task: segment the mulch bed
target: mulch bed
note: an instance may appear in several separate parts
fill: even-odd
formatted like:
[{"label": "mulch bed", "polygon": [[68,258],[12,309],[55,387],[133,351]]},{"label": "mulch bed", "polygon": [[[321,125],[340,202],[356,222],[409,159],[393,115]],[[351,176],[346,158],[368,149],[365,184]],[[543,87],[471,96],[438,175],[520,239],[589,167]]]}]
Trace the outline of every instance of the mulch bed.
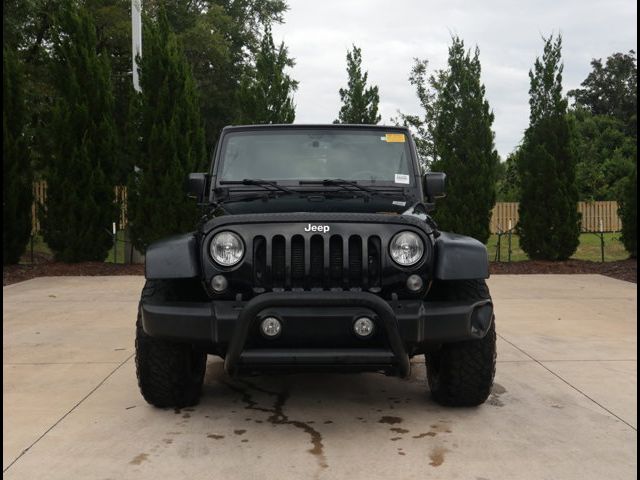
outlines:
[{"label": "mulch bed", "polygon": [[127,265],[97,262],[84,262],[73,264],[69,264],[57,262],[49,262],[30,265],[23,264],[6,266],[3,267],[3,286],[42,276],[94,276],[117,275],[144,275],[144,265]]},{"label": "mulch bed", "polygon": [[599,274],[630,282],[637,283],[637,259],[627,259],[625,260],[606,262],[595,262],[583,260],[570,260],[557,262],[528,260],[508,263],[502,262],[491,262],[490,267],[491,274]]},{"label": "mulch bed", "polygon": [[[535,261],[521,261],[508,263],[500,262],[492,262],[490,266],[490,274],[599,274],[631,282],[637,283],[637,262],[634,258],[625,260],[608,262],[603,263],[579,260],[571,260],[559,262]],[[73,264],[68,264],[51,261],[47,259],[35,259],[37,263],[33,264],[22,264],[3,267],[3,286],[42,276],[93,276],[116,275],[144,275],[144,265],[127,265],[97,262],[85,262]]]}]

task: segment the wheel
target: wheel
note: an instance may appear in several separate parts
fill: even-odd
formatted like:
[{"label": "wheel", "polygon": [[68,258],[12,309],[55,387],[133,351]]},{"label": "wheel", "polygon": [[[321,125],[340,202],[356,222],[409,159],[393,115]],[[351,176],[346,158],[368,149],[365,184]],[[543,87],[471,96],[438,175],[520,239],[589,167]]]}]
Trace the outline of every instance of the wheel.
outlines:
[{"label": "wheel", "polygon": [[[496,358],[496,333],[494,320],[486,335],[481,339],[444,344],[439,350],[425,354],[427,373],[427,378],[432,398],[437,402],[446,406],[476,406],[485,402],[491,391],[495,374]],[[485,280],[469,280],[467,281],[440,282],[430,294],[434,300],[448,301],[463,300],[477,301],[491,298]]]},{"label": "wheel", "polygon": [[[201,393],[206,367],[206,353],[198,351],[189,344],[169,341],[152,337],[146,334],[143,329],[141,314],[139,309],[136,325],[135,356],[136,370],[139,388],[143,396],[147,402],[157,407],[175,407],[180,408],[197,404]],[[142,291],[141,300],[152,302],[159,302],[171,295],[173,287],[169,281],[148,280]]]}]

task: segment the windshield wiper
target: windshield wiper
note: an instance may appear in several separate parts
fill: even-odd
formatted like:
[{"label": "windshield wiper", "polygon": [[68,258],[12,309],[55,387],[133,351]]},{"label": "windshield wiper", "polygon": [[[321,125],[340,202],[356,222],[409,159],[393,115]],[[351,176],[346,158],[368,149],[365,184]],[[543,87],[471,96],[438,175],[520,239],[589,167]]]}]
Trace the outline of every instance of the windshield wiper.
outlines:
[{"label": "windshield wiper", "polygon": [[362,192],[369,195],[388,196],[390,195],[385,192],[381,192],[375,189],[360,185],[355,181],[336,178],[337,179],[311,180],[303,180],[299,182],[302,185],[306,184],[313,185],[313,184],[320,185],[331,185],[340,187],[344,190],[349,192],[356,193]]},{"label": "windshield wiper", "polygon": [[289,194],[293,194],[297,193],[295,191],[283,186],[277,184],[276,182],[267,180],[259,179],[244,179],[238,181],[226,180],[222,180],[219,184],[230,184],[253,185],[262,187],[267,190],[272,191],[277,191]]}]

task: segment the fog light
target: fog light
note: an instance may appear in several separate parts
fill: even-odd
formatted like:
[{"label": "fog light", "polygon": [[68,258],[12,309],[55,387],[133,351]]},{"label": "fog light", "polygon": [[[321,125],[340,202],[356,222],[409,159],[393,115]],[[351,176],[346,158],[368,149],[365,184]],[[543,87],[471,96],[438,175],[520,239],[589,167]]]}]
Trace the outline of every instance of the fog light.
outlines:
[{"label": "fog light", "polygon": [[423,285],[423,280],[419,275],[413,274],[408,277],[406,284],[408,289],[412,291],[416,292],[422,289]]},{"label": "fog light", "polygon": [[261,323],[261,329],[263,334],[268,337],[273,338],[279,335],[282,327],[281,322],[277,318],[273,317],[266,317]]},{"label": "fog light", "polygon": [[359,337],[364,338],[368,337],[372,335],[374,330],[374,325],[373,321],[369,318],[365,317],[360,317],[355,321],[354,326],[354,330],[355,334]]},{"label": "fog light", "polygon": [[228,281],[224,275],[216,275],[212,278],[211,283],[211,287],[214,291],[219,293],[224,291],[227,289],[228,285]]}]

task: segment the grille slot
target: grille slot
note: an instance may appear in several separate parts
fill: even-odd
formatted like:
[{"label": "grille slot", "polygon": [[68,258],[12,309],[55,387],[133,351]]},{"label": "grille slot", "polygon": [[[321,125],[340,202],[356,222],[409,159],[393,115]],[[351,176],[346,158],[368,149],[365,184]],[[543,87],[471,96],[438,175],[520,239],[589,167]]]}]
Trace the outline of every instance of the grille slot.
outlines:
[{"label": "grille slot", "polygon": [[285,271],[286,261],[285,257],[286,253],[285,238],[280,235],[273,237],[272,252],[272,277],[273,287],[284,287],[285,279]]},{"label": "grille slot", "polygon": [[343,236],[335,234],[329,237],[317,234],[308,236],[297,234],[290,237],[282,235],[267,237],[260,235],[253,237],[253,273],[254,287],[270,289],[291,288],[339,288],[344,289],[355,288],[367,289],[381,286],[382,255],[381,241],[378,236],[363,237],[359,235]]},{"label": "grille slot", "polygon": [[357,286],[361,284],[362,278],[362,269],[363,265],[362,258],[362,244],[360,236],[352,235],[349,239],[349,262],[348,277],[350,286]]},{"label": "grille slot", "polygon": [[342,282],[343,264],[343,242],[341,236],[333,235],[330,239],[329,251],[330,264],[329,268],[330,272],[330,278],[329,285],[335,285],[340,286]]},{"label": "grille slot", "polygon": [[253,246],[254,264],[254,286],[259,287],[264,286],[265,281],[267,261],[266,254],[266,239],[262,236],[258,236],[254,238]]},{"label": "grille slot", "polygon": [[318,235],[314,235],[311,239],[310,244],[310,283],[311,287],[322,287],[323,283],[324,257],[324,240],[322,236]]},{"label": "grille slot", "polygon": [[291,278],[293,287],[301,287],[303,283],[305,275],[305,239],[300,235],[296,235],[292,238],[291,247]]},{"label": "grille slot", "polygon": [[381,288],[381,261],[382,257],[381,242],[380,238],[376,236],[373,236],[368,238],[368,253],[367,257],[368,269],[368,277],[369,287],[374,288]]}]

